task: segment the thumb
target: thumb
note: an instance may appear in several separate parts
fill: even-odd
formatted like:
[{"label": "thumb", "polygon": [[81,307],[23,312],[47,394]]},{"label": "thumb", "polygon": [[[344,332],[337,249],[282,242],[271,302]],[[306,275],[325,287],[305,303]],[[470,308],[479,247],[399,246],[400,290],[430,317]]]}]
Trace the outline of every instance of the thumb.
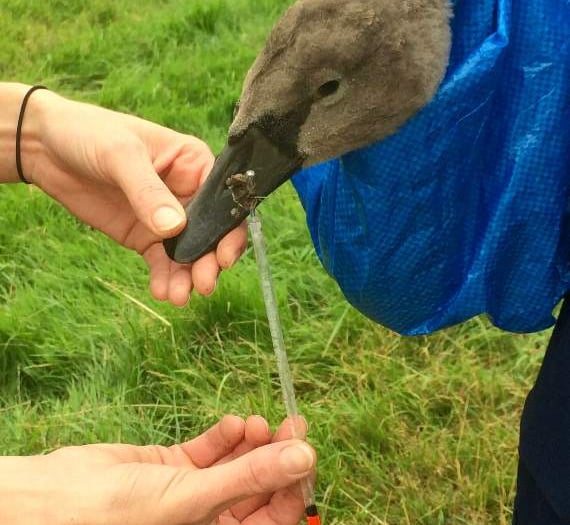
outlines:
[{"label": "thumb", "polygon": [[225,509],[237,502],[253,496],[271,494],[281,489],[291,486],[296,482],[310,475],[316,463],[316,453],[305,441],[291,440],[258,448],[236,460],[205,470],[202,489],[210,494],[212,505],[219,509]]},{"label": "thumb", "polygon": [[185,210],[157,173],[150,159],[147,149],[141,141],[136,139],[125,144],[115,150],[108,164],[113,180],[118,184],[125,194],[137,217],[150,231],[162,238],[169,237],[180,231],[186,222]]},{"label": "thumb", "polygon": [[316,463],[316,453],[307,443],[297,440],[290,440],[258,448],[230,462],[197,471],[186,477],[184,482],[176,484],[169,496],[169,506],[178,520],[191,510],[193,517],[199,516],[207,520],[218,515],[240,501],[258,495],[269,495],[281,489],[285,488],[310,475]]}]

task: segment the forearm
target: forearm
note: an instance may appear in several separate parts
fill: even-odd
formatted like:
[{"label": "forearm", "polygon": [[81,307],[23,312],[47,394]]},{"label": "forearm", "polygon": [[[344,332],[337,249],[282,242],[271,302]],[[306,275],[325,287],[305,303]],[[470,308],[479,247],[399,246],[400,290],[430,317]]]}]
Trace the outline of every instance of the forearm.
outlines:
[{"label": "forearm", "polygon": [[53,485],[42,470],[40,455],[30,457],[0,457],[0,523],[14,525],[34,523],[40,525],[44,523],[56,523],[56,521],[51,521],[50,508],[53,508],[48,503],[52,499],[49,493],[53,489]]},{"label": "forearm", "polygon": [[[0,83],[0,183],[9,182],[19,182],[16,166],[16,133],[19,114],[23,99],[30,87],[24,84],[8,83]],[[24,173],[31,172],[38,152],[41,148],[41,138],[37,107],[37,102],[41,95],[37,91],[30,98],[26,112],[22,130],[21,147],[21,155]]]}]

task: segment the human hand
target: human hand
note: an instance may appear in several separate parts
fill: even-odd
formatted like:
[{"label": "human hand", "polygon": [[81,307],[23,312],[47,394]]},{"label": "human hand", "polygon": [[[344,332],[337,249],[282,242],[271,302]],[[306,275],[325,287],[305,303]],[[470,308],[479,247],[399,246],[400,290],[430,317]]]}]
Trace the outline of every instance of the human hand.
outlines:
[{"label": "human hand", "polygon": [[122,525],[134,523],[144,525],[296,525],[302,517],[304,506],[297,482],[311,473],[316,460],[313,450],[303,441],[283,441],[290,437],[291,421],[284,423],[272,439],[267,423],[261,417],[252,417],[245,423],[239,418],[228,416],[204,434],[190,442],[170,447],[139,447],[127,445],[98,445],[64,448],[46,456],[31,458],[15,458],[24,460],[0,471],[0,522],[14,524],[61,525],[73,523],[84,525]]},{"label": "human hand", "polygon": [[194,137],[182,134],[132,116],[69,100],[48,91],[37,91],[30,98],[24,122],[24,136],[38,136],[38,146],[23,155],[23,170],[27,178],[59,202],[80,219],[143,256],[150,269],[151,292],[156,299],[169,301],[178,306],[186,304],[193,289],[204,295],[209,295],[214,291],[220,270],[230,268],[244,252],[247,242],[247,231],[245,225],[230,233],[219,245],[215,253],[210,253],[191,265],[180,265],[169,260],[160,241],[178,233],[187,222],[181,202],[187,201],[197,190],[212,168],[214,157],[206,144]]}]

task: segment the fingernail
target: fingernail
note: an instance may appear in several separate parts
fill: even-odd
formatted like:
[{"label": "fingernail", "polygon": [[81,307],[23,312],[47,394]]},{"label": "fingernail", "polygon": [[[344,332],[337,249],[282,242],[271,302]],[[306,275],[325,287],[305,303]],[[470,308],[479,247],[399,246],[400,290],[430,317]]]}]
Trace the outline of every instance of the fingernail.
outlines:
[{"label": "fingernail", "polygon": [[266,430],[266,432],[270,434],[271,431],[269,425],[267,421],[264,417],[260,415],[256,415],[255,417],[262,421]]},{"label": "fingernail", "polygon": [[184,220],[180,213],[173,208],[165,206],[160,208],[154,213],[153,218],[153,222],[155,226],[159,231],[166,232],[173,230],[177,228],[183,224]]},{"label": "fingernail", "polygon": [[311,450],[307,444],[300,444],[287,447],[281,451],[280,458],[282,465],[289,474],[295,475],[299,475],[307,473],[311,470],[314,464],[314,457]]},{"label": "fingernail", "polygon": [[213,288],[205,293],[205,297],[209,297],[213,295],[217,288],[218,284],[218,279],[216,279],[216,281],[214,283]]},{"label": "fingernail", "polygon": [[303,416],[298,416],[292,420],[292,424],[294,432],[294,437],[305,440],[307,438],[308,430],[309,429],[307,421]]},{"label": "fingernail", "polygon": [[231,269],[237,262],[241,255],[238,251],[231,256],[226,259],[223,268],[227,270]]}]

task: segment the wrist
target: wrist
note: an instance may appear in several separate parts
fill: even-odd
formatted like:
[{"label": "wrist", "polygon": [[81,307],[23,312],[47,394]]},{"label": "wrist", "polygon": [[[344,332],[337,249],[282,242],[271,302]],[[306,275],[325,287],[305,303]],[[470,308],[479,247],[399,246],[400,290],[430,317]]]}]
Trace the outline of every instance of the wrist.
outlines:
[{"label": "wrist", "polygon": [[21,135],[19,142],[20,148],[21,173],[27,183],[36,183],[38,177],[42,172],[42,166],[46,166],[47,152],[45,140],[45,123],[47,119],[46,114],[52,98],[60,98],[46,89],[37,89],[30,93],[25,108],[23,99],[19,110],[23,115]]},{"label": "wrist", "polygon": [[[20,182],[16,166],[16,139],[18,119],[21,111],[24,98],[31,88],[31,86],[13,83],[0,83],[0,106],[3,110],[0,114],[0,182]],[[42,139],[45,116],[50,100],[58,96],[46,90],[38,90],[30,95],[25,112],[22,125],[22,133],[20,141],[22,168],[24,175],[28,181],[33,182],[33,176],[39,164],[39,160],[45,153],[45,148]]]},{"label": "wrist", "polygon": [[55,516],[53,512],[53,497],[54,487],[42,466],[42,456],[31,456],[29,457],[0,457],[0,523],[15,525],[23,525],[33,523],[39,525],[56,523]]}]

